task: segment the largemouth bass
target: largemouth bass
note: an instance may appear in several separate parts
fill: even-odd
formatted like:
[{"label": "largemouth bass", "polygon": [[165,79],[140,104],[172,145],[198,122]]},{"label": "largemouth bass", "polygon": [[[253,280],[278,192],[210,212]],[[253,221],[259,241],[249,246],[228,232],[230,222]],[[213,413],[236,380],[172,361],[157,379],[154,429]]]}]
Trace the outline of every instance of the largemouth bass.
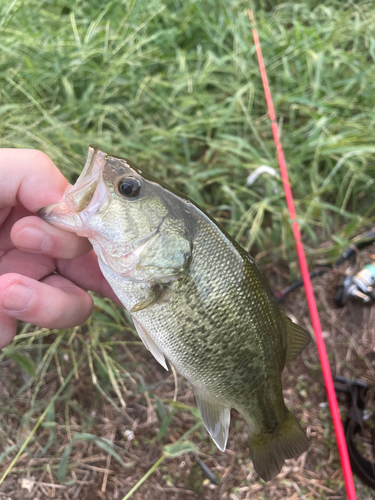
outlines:
[{"label": "largemouth bass", "polygon": [[264,276],[254,259],[221,228],[214,220],[192,201],[127,160],[108,155],[94,147],[90,147],[86,164],[79,178],[58,203],[42,209],[39,214],[51,224],[89,238],[97,255],[102,273],[123,305],[130,313],[139,336],[160,364],[168,370],[167,361],[192,384],[198,407],[207,430],[220,450],[225,451],[230,421],[230,409],[234,408],[243,415],[248,425],[250,457],[258,474],[267,481],[279,472],[285,459],[297,456],[308,448],[308,441],[293,414],[286,408],[282,394],[281,373],[286,363],[298,355],[310,341],[309,335],[287,317],[279,308]]}]

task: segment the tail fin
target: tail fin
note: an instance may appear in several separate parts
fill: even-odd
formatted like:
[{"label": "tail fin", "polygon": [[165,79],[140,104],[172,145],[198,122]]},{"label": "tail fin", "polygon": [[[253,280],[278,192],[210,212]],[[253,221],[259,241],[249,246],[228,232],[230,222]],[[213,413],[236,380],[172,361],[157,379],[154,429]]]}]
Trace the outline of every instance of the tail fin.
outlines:
[{"label": "tail fin", "polygon": [[279,473],[284,463],[285,459],[296,457],[308,449],[309,444],[308,440],[293,414],[289,411],[287,417],[278,430],[272,433],[254,435],[249,437],[250,453],[255,470],[265,481],[269,481]]}]

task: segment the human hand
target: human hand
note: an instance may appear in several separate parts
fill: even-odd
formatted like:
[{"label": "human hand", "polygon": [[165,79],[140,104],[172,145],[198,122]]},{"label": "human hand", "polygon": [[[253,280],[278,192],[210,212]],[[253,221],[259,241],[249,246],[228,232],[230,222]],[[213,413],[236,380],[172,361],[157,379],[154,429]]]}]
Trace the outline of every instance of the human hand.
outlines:
[{"label": "human hand", "polygon": [[17,319],[42,327],[63,329],[84,323],[93,311],[93,299],[82,288],[100,293],[118,302],[117,298],[104,278],[99,268],[96,256],[88,240],[73,233],[63,231],[52,226],[33,214],[43,207],[59,201],[69,184],[50,159],[42,152],[35,150],[0,149],[0,349],[10,343],[16,332]]}]

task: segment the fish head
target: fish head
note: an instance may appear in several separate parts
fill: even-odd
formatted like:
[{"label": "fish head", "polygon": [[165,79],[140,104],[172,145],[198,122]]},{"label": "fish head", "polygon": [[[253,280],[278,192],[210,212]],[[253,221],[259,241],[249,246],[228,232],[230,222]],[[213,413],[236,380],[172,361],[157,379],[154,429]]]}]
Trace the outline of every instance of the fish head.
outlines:
[{"label": "fish head", "polygon": [[175,216],[180,211],[184,201],[164,187],[157,179],[143,171],[128,160],[108,155],[96,147],[90,146],[86,163],[82,172],[74,185],[67,190],[60,201],[40,210],[39,215],[46,221],[59,228],[73,232],[90,240],[100,260],[121,276],[138,281],[148,281],[183,270],[186,259],[191,247],[189,233],[183,219]]}]

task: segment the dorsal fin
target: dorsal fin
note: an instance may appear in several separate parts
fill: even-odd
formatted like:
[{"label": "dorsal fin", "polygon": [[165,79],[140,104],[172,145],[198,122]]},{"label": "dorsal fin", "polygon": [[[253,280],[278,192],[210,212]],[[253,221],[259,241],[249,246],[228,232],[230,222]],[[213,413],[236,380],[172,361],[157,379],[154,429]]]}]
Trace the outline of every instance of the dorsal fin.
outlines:
[{"label": "dorsal fin", "polygon": [[287,344],[286,359],[286,364],[296,358],[307,346],[311,340],[311,335],[302,328],[296,324],[292,322],[290,318],[284,315],[284,321],[286,329],[286,340]]}]

